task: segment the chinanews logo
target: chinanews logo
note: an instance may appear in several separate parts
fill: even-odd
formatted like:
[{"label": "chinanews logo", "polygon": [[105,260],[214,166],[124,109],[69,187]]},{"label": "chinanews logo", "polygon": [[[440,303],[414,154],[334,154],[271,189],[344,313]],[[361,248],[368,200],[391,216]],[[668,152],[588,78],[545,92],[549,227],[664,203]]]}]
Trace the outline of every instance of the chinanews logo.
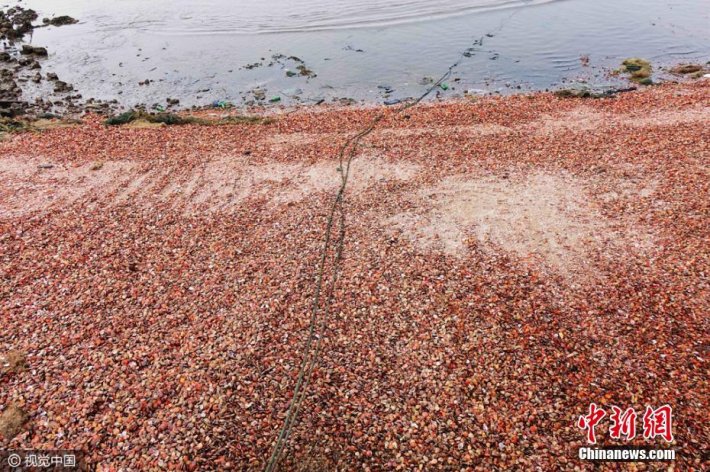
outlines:
[{"label": "chinanews logo", "polygon": [[[596,445],[598,440],[596,429],[607,416],[609,424],[609,436],[614,440],[622,440],[628,442],[641,435],[646,441],[651,441],[657,438],[661,438],[670,444],[673,440],[673,414],[671,405],[665,405],[655,408],[647,406],[641,417],[632,407],[624,409],[617,406],[611,406],[609,413],[594,403],[590,403],[587,414],[578,417],[577,426],[585,433],[587,444]],[[655,449],[648,447],[624,446],[612,446],[603,448],[580,447],[579,452],[579,458],[583,460],[604,461],[666,461],[675,459],[675,450]],[[637,424],[641,418],[639,429]]]}]

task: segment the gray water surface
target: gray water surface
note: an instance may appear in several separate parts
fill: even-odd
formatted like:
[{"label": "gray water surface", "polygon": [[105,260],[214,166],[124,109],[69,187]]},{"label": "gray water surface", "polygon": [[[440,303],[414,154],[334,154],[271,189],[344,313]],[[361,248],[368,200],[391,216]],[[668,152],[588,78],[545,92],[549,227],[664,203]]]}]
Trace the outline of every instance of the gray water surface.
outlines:
[{"label": "gray water surface", "polygon": [[[22,5],[35,9],[43,16],[68,14],[80,20],[80,24],[36,29],[31,43],[49,47],[50,55],[43,67],[71,83],[86,97],[117,99],[126,105],[164,103],[167,97],[180,98],[182,106],[205,105],[219,99],[241,104],[254,99],[253,88],[264,90],[267,99],[277,96],[286,104],[296,95],[303,102],[350,97],[370,103],[421,94],[429,77],[438,77],[468,48],[473,48],[454,71],[448,90],[438,92],[444,98],[468,91],[503,92],[552,88],[571,82],[619,83],[606,74],[626,57],[641,56],[660,66],[682,62],[707,62],[710,58],[710,0],[663,1],[625,0],[449,0],[445,2],[417,0],[270,0],[266,3],[241,0],[210,0],[197,2],[185,0],[25,0]],[[302,76],[297,68],[301,63],[287,57],[296,55],[316,77]],[[150,85],[137,85],[148,78]]]}]

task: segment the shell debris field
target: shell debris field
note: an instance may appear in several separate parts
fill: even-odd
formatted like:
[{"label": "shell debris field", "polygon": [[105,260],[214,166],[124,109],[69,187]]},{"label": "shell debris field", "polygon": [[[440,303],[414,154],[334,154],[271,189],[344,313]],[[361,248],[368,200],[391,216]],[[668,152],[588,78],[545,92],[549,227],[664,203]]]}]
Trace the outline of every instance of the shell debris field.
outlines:
[{"label": "shell debris field", "polygon": [[22,368],[0,367],[0,417],[7,419],[0,446],[6,449],[78,449],[97,470],[261,470],[269,456],[297,381],[327,214],[339,182],[337,152],[346,139],[366,127],[380,111],[386,115],[360,146],[345,198],[346,234],[342,265],[319,357],[280,470],[593,470],[599,466],[578,461],[577,449],[587,443],[576,421],[592,404],[644,410],[648,406],[672,405],[674,443],[637,437],[628,443],[611,439],[606,421],[596,428],[599,444],[652,446],[677,450],[676,470],[702,470],[709,438],[707,365],[710,241],[710,80],[683,84],[665,84],[604,99],[562,99],[546,93],[422,105],[398,114],[377,108],[303,108],[261,124],[145,128],[105,127],[98,117],[86,116],[83,125],[8,135],[0,147],[0,357],[21,352]]}]

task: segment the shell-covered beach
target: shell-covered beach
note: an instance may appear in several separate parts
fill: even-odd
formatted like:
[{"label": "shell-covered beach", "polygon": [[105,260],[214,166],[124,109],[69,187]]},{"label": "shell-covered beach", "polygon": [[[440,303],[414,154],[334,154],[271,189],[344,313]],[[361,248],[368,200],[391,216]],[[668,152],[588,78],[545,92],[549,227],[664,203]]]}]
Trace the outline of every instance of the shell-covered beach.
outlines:
[{"label": "shell-covered beach", "polygon": [[[596,429],[600,444],[653,446],[678,450],[675,470],[700,470],[706,466],[708,385],[707,370],[710,213],[710,80],[702,78],[599,98],[561,98],[546,92],[418,105],[401,112],[386,107],[307,107],[267,113],[264,119],[229,124],[168,126],[139,120],[123,126],[106,126],[99,115],[37,131],[6,135],[0,146],[0,420],[0,445],[7,449],[79,450],[96,470],[258,470],[264,467],[288,409],[301,364],[327,221],[343,172],[337,157],[343,143],[383,114],[356,150],[343,200],[345,239],[329,317],[320,334],[320,354],[281,464],[287,470],[596,470],[593,463],[576,460],[577,449],[587,443],[576,421],[592,404],[636,408],[673,406],[673,443],[639,437],[626,444],[609,438],[607,421]],[[628,470],[667,469],[668,463],[645,463]],[[333,252],[327,253],[326,273],[333,265]]]}]

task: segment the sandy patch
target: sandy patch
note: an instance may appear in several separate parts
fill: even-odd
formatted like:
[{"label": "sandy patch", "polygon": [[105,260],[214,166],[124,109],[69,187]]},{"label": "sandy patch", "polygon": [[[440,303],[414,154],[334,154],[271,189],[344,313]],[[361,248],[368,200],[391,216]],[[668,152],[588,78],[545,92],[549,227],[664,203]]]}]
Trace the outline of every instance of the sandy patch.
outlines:
[{"label": "sandy patch", "polygon": [[[227,210],[251,198],[267,200],[270,206],[299,202],[319,192],[336,190],[341,182],[337,161],[322,161],[311,165],[271,161],[261,164],[252,164],[242,157],[221,156],[208,159],[192,168],[186,167],[144,163],[140,165],[127,161],[110,161],[71,167],[35,159],[8,157],[0,159],[0,177],[5,182],[0,194],[0,217],[13,217],[31,212],[70,205],[81,199],[147,207],[157,203],[184,208],[186,212]],[[348,189],[352,192],[363,191],[372,186],[390,181],[409,180],[418,170],[418,166],[411,164],[402,165],[391,163],[377,156],[364,156],[353,159]]]},{"label": "sandy patch", "polygon": [[[395,163],[389,162],[377,156],[358,156],[351,163],[347,190],[353,192],[362,191],[374,185],[391,181],[406,181],[412,178],[421,168],[416,164],[401,162]],[[317,163],[311,166],[303,167],[293,178],[294,185],[274,196],[274,203],[286,203],[299,201],[314,193],[325,191],[335,191],[341,184],[341,174],[337,160]]]},{"label": "sandy patch", "polygon": [[570,175],[538,172],[526,176],[514,175],[503,177],[476,177],[458,176],[447,178],[437,185],[420,191],[415,197],[419,209],[399,214],[389,219],[386,224],[403,233],[422,248],[440,250],[451,255],[463,255],[471,238],[487,250],[502,250],[526,259],[535,259],[563,274],[590,272],[594,253],[603,249],[606,253],[642,250],[650,242],[647,235],[621,222],[604,217],[592,203],[584,190],[584,182]]},{"label": "sandy patch", "polygon": [[663,110],[656,112],[638,114],[625,114],[621,115],[610,113],[601,112],[588,107],[580,106],[570,111],[553,115],[547,115],[523,127],[529,127],[538,133],[543,134],[556,133],[566,131],[585,131],[624,126],[636,127],[665,126],[706,121],[710,123],[710,107],[701,106],[675,111]]},{"label": "sandy patch", "polygon": [[0,160],[0,179],[3,183],[0,193],[0,217],[16,216],[38,210],[47,209],[56,205],[68,205],[80,199],[91,195],[99,198],[119,185],[133,178],[135,164],[125,161],[96,162],[73,167],[59,164],[40,159],[6,157]]},{"label": "sandy patch", "polygon": [[474,125],[465,125],[438,127],[412,128],[389,128],[376,131],[374,136],[391,137],[405,137],[422,135],[426,134],[431,135],[449,135],[454,134],[468,136],[479,136],[500,134],[510,132],[513,128],[508,127],[492,123],[483,123]]}]

